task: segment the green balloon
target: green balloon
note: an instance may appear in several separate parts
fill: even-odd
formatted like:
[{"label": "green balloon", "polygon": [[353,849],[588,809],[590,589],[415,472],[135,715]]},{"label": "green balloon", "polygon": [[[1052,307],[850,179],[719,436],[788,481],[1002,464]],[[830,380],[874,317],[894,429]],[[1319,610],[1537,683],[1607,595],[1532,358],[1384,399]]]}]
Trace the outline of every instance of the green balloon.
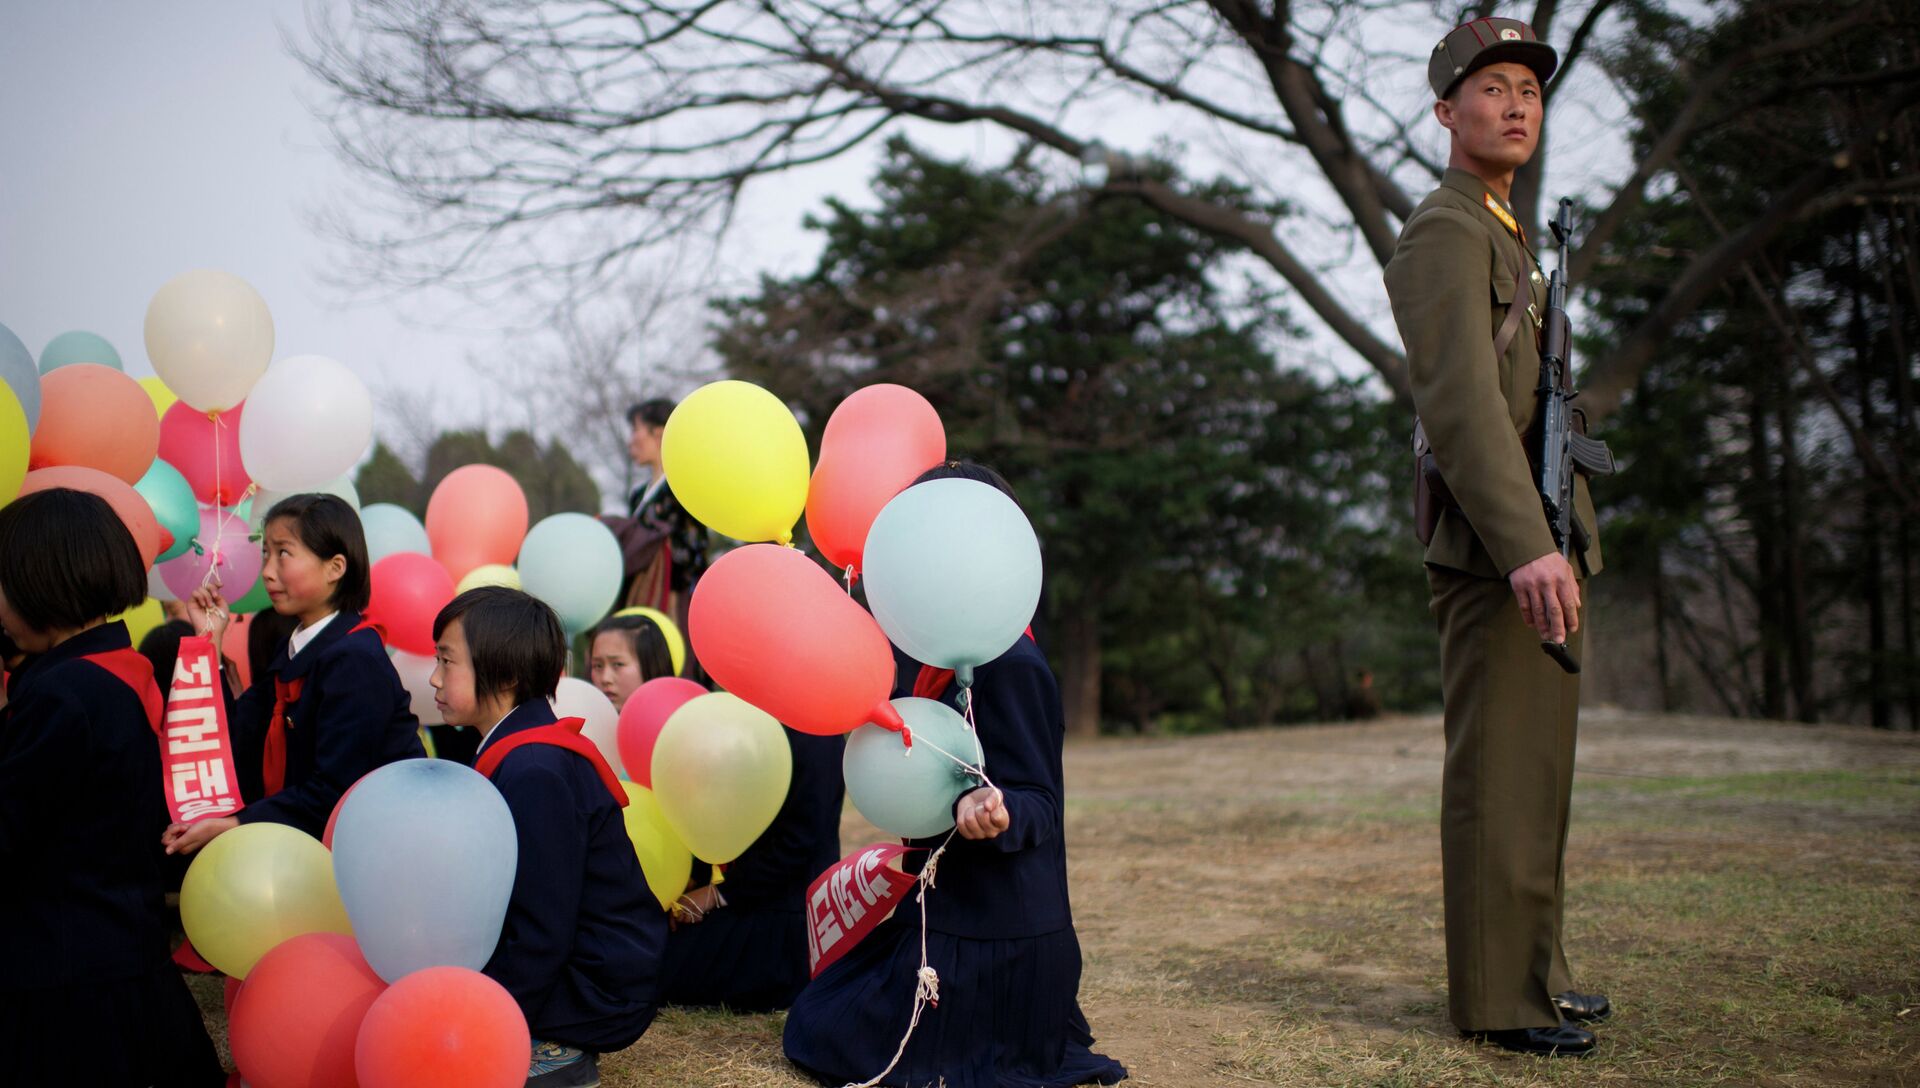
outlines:
[{"label": "green balloon", "polygon": [[230,603],[229,609],[233,614],[242,615],[263,611],[271,607],[271,602],[262,578],[256,580],[252,588],[238,600]]},{"label": "green balloon", "polygon": [[911,731],[915,747],[909,753],[900,734],[865,724],[850,734],[842,760],[846,793],[858,811],[883,831],[905,838],[930,838],[954,827],[953,806],[961,795],[981,782],[955,762],[956,758],[978,767],[982,757],[977,741],[958,712],[934,700],[902,697],[891,702]]},{"label": "green balloon", "polygon": [[156,563],[175,558],[187,552],[200,528],[199,510],[192,488],[181,473],[165,460],[156,459],[134,488],[151,507],[156,519],[173,537],[173,545],[157,557]]},{"label": "green balloon", "polygon": [[124,366],[118,353],[106,339],[94,333],[77,330],[61,334],[50,341],[40,356],[39,369],[42,375],[62,366],[80,363],[92,363],[124,371]]}]

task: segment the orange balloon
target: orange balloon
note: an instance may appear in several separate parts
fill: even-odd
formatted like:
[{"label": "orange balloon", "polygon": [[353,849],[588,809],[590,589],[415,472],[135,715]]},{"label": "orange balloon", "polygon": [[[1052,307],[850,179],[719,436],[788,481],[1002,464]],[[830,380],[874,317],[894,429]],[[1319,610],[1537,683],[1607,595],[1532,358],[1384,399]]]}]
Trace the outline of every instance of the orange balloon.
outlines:
[{"label": "orange balloon", "polygon": [[232,1003],[228,1037],[235,1063],[251,1088],[352,1088],[359,1084],[355,1067],[356,1042],[369,1009],[387,986],[370,967],[351,936],[332,933],[308,933],[286,940],[260,957]]},{"label": "orange balloon", "polygon": [[471,464],[453,470],[435,488],[426,507],[425,527],[433,554],[456,583],[474,568],[490,564],[512,565],[527,534],[529,522],[528,504],[522,489],[510,474],[491,465]]},{"label": "orange balloon", "polygon": [[518,1088],[526,1083],[531,1050],[530,1033],[520,1008],[502,986],[476,971],[451,965],[416,970],[393,983],[367,1010],[355,1049],[355,1062],[360,1088]]},{"label": "orange balloon", "polygon": [[732,550],[715,562],[695,588],[689,611],[690,636],[701,665],[720,686],[794,729],[823,736],[846,733],[869,721],[898,732],[903,721],[888,701],[894,682],[894,661],[888,641],[874,620],[816,563],[794,549],[772,544],[753,544]]},{"label": "orange balloon", "polygon": [[[23,495],[56,488],[65,488],[93,493],[106,500],[130,531],[145,565],[150,567],[158,555],[172,545],[173,535],[159,525],[150,506],[128,483],[102,470],[79,466],[53,466],[29,472],[19,492]],[[75,369],[70,365],[59,370]]]},{"label": "orange balloon", "polygon": [[860,569],[865,538],[881,508],[925,471],[946,460],[946,438],[938,413],[920,394],[905,386],[879,383],[856,391],[835,408],[826,426],[807,498],[806,519],[811,539],[835,570]]},{"label": "orange balloon", "polygon": [[40,420],[32,438],[29,469],[57,466],[82,466],[102,470],[131,484],[138,482],[154,461],[159,440],[159,423],[150,397],[136,380],[113,368],[95,363],[79,363],[57,368],[41,377],[42,406]]}]

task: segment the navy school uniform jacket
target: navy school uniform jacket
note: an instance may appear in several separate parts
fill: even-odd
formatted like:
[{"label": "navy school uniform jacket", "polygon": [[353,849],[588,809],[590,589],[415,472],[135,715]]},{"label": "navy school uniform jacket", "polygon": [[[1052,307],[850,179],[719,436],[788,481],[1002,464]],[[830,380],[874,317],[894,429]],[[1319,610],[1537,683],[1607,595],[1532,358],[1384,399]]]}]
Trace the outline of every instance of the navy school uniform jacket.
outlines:
[{"label": "navy school uniform jacket", "polygon": [[[512,812],[518,840],[518,865],[500,942],[484,971],[512,994],[526,1016],[533,1038],[602,1053],[632,1045],[652,1020],[658,1005],[658,976],[668,932],[667,919],[647,885],[618,806],[589,760],[553,745],[525,744],[506,755],[491,778]],[[520,705],[491,731],[480,753],[507,736],[557,720],[546,699]]]},{"label": "navy school uniform jacket", "polygon": [[[283,643],[267,676],[259,677],[230,708],[230,726],[245,806],[236,816],[241,823],[268,821],[290,825],[319,838],[339,798],[361,777],[376,768],[398,760],[425,756],[408,696],[378,635],[372,629],[354,630],[363,620],[357,612],[338,612],[297,654],[289,657],[290,641]],[[285,786],[271,797],[263,797],[262,754],[275,703],[275,679],[303,682],[300,697],[287,709]]]},{"label": "navy school uniform jacket", "polygon": [[[1062,756],[1064,717],[1057,683],[1041,650],[1025,635],[1001,657],[974,669],[974,713],[988,777],[1002,792],[1011,825],[991,840],[973,841],[954,835],[940,863],[937,894],[927,896],[928,930],[971,939],[1010,939],[1042,936],[1072,927],[1065,854]],[[895,695],[910,695],[920,664],[897,654],[900,682]],[[929,854],[946,836],[912,841],[927,852],[909,853],[903,861],[907,871],[918,872]],[[951,683],[940,701],[959,711],[961,688]],[[918,915],[902,907],[901,915]]]},{"label": "navy school uniform jacket", "polygon": [[79,657],[131,646],[126,626],[116,621],[84,631],[38,657],[12,679],[9,704],[0,714],[0,869],[15,881],[0,900],[0,992],[137,978],[165,966],[169,950],[158,838],[169,822],[163,791],[159,743],[138,695],[110,672]]}]

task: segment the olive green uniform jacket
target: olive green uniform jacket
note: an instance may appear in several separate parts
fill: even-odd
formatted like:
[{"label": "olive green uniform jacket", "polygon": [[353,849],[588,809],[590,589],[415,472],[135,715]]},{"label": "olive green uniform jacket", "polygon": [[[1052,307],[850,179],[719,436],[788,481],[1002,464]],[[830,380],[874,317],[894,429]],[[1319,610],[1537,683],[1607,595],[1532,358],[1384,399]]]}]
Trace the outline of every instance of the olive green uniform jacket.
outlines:
[{"label": "olive green uniform jacket", "polygon": [[[1445,510],[1425,555],[1426,563],[1489,578],[1504,578],[1512,570],[1555,549],[1521,438],[1534,420],[1540,360],[1535,321],[1546,312],[1545,282],[1534,255],[1486,204],[1495,199],[1481,180],[1465,170],[1451,169],[1407,221],[1384,277],[1407,354],[1414,401],[1441,471],[1459,506]],[[1502,359],[1493,358],[1493,340],[1514,295],[1516,270],[1526,273],[1522,303],[1534,306]],[[1601,570],[1596,518],[1585,478],[1575,478],[1575,510],[1591,540],[1582,560],[1587,575]]]}]

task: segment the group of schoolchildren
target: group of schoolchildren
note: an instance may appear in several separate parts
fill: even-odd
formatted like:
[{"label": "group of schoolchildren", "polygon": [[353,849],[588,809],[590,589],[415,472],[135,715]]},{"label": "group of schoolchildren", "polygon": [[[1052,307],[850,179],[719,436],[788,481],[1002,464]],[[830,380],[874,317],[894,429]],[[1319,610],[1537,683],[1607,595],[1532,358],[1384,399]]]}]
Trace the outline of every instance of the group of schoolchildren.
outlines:
[{"label": "group of schoolchildren", "polygon": [[[515,818],[519,862],[499,944],[485,970],[523,1009],[533,1041],[527,1085],[578,1087],[599,1084],[598,1055],[632,1046],[664,1005],[720,1006],[743,1012],[788,1009],[784,1048],[799,1069],[826,1084],[866,1080],[890,1063],[910,1022],[922,948],[941,978],[939,1008],[925,1012],[885,1085],[976,1088],[1116,1083],[1126,1070],[1097,1053],[1076,1001],[1081,962],[1068,902],[1063,834],[1062,717],[1056,681],[1030,636],[975,674],[974,709],[994,787],[974,790],[955,803],[957,825],[924,910],[906,907],[811,981],[804,900],[811,881],[840,857],[842,739],[783,731],[793,751],[791,790],[772,825],[743,855],[722,867],[701,866],[670,912],[651,894],[622,821],[623,788],[575,723],[558,723],[550,701],[568,664],[567,637],[550,607],[520,591],[491,586],[461,593],[436,616],[435,704],[448,726],[472,728],[481,739],[471,763],[497,787]],[[80,491],[48,490],[0,506],[0,622],[9,656],[0,690],[0,865],[14,880],[0,905],[0,1034],[15,1083],[209,1087],[226,1082],[196,1005],[171,955],[176,934],[164,900],[170,868],[242,822],[274,821],[320,836],[341,795],[371,769],[425,754],[420,727],[376,626],[366,621],[370,567],[358,514],[335,496],[306,494],[281,499],[264,519],[262,579],[276,617],[253,621],[251,685],[229,698],[230,732],[245,806],[234,816],[170,825],[162,789],[158,725],[171,654],[148,645],[161,670],[133,648],[119,615],[146,597],[145,569],[130,535],[105,501]],[[590,678],[618,706],[645,680],[673,673],[662,630],[643,616],[615,616],[590,632]],[[902,658],[897,692],[958,702],[951,675]],[[217,590],[204,588],[187,603],[187,622],[219,646],[229,613]],[[1006,488],[990,470],[950,462],[922,476],[967,475]],[[907,856],[915,870],[938,840]]]}]

